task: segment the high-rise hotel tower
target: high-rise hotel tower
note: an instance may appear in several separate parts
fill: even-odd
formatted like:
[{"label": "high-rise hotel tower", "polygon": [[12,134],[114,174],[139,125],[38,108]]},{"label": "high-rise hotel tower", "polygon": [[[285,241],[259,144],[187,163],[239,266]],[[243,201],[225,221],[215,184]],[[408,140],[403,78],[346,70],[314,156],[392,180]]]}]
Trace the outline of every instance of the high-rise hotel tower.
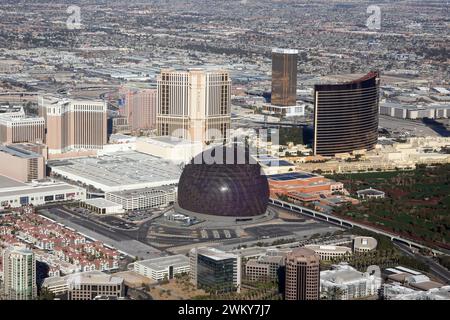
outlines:
[{"label": "high-rise hotel tower", "polygon": [[44,134],[45,122],[42,117],[27,117],[22,107],[18,108],[13,108],[4,112],[0,112],[0,143],[17,143],[28,142],[35,143],[37,142],[42,143],[44,140]]},{"label": "high-rise hotel tower", "polygon": [[315,85],[314,92],[315,109],[314,122],[314,155],[333,156],[340,153],[351,153],[355,151],[370,150],[374,148],[378,137],[379,88],[379,76],[378,72],[371,72],[363,77],[350,82],[338,84],[327,84]]},{"label": "high-rise hotel tower", "polygon": [[157,92],[157,88],[147,88],[143,89],[137,88],[124,88],[122,91],[124,96],[125,104],[123,112],[128,121],[128,123],[133,131],[146,130],[155,129],[156,125]]},{"label": "high-rise hotel tower", "polygon": [[272,50],[272,84],[271,105],[283,107],[296,106],[297,72],[297,62],[298,50],[290,49],[280,49],[276,48]]},{"label": "high-rise hotel tower", "polygon": [[231,117],[231,80],[228,71],[210,71],[196,68],[186,71],[162,70],[157,80],[158,94],[157,123],[157,128],[159,136],[171,136],[195,142],[220,142],[229,137],[229,133]]},{"label": "high-rise hotel tower", "polygon": [[107,142],[107,121],[106,116],[107,110],[107,106],[106,102],[99,100],[57,98],[53,97],[39,97],[39,110],[41,114],[46,120],[46,143],[48,147],[48,154],[50,159],[53,156],[67,153],[75,155],[80,152],[95,151],[102,148]]}]

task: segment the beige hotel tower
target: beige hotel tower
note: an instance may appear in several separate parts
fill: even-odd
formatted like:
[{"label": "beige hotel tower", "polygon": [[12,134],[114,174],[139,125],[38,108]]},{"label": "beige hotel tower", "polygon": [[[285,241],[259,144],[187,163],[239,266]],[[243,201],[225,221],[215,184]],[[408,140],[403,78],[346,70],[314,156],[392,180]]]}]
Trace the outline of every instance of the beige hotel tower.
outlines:
[{"label": "beige hotel tower", "polygon": [[91,154],[95,154],[98,149],[102,149],[107,142],[107,106],[106,102],[100,100],[56,98],[54,97],[39,97],[39,110],[41,114],[46,120],[46,134],[45,141],[48,147],[48,152],[49,158],[56,158],[62,156],[74,156]]},{"label": "beige hotel tower", "polygon": [[212,71],[197,68],[186,71],[162,70],[157,80],[158,92],[157,125],[158,136],[171,136],[188,140],[194,142],[220,142],[229,137],[229,133],[231,117],[231,80],[228,71]]}]

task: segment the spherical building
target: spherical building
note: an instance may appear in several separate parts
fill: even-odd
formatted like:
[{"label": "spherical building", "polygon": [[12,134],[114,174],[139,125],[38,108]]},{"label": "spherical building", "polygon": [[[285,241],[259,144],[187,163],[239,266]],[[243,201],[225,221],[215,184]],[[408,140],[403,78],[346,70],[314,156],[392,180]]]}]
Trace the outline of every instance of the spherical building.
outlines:
[{"label": "spherical building", "polygon": [[269,188],[266,176],[261,173],[261,167],[249,154],[249,149],[237,144],[232,144],[228,146],[220,146],[211,148],[196,156],[190,163],[186,165],[181,175],[178,187],[178,207],[189,212],[213,216],[232,217],[253,217],[264,214],[267,209],[269,197]]}]

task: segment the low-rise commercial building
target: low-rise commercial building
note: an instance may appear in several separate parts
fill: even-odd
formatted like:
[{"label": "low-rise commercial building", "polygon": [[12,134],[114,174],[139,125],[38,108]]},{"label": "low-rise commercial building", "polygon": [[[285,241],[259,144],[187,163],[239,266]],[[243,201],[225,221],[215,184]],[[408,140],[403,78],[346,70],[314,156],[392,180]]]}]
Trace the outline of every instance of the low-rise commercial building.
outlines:
[{"label": "low-rise commercial building", "polygon": [[189,258],[183,255],[174,255],[172,256],[160,257],[146,260],[138,261],[133,264],[133,270],[137,273],[144,276],[152,279],[156,281],[160,281],[164,279],[172,279],[176,274],[189,273],[190,269],[190,262]]},{"label": "low-rise commercial building", "polygon": [[71,200],[77,200],[82,201],[86,199],[86,193],[85,189],[65,183],[61,182],[46,181],[44,182],[28,183],[16,184],[12,186],[0,187],[0,207],[12,207],[10,208],[20,207],[23,205],[29,205],[38,206],[53,202]]},{"label": "low-rise commercial building", "polygon": [[357,193],[358,198],[367,199],[380,199],[385,198],[385,192],[371,188],[368,189],[358,190]]},{"label": "low-rise commercial building", "polygon": [[387,102],[380,105],[380,114],[398,118],[407,119],[415,119],[428,118],[432,119],[443,118],[448,118],[450,115],[450,105],[437,104],[423,105],[410,105],[399,103]]},{"label": "low-rise commercial building", "polygon": [[331,270],[328,270],[320,272],[320,282],[321,296],[329,299],[342,300],[348,300],[362,298],[377,295],[378,291],[381,287],[381,277],[375,274],[371,275],[357,271],[357,270],[347,264],[343,263],[338,265],[334,265]]},{"label": "low-rise commercial building", "polygon": [[42,286],[46,288],[57,296],[62,296],[70,300],[93,300],[98,296],[107,296],[124,297],[124,282],[123,278],[97,271],[91,271],[89,272],[82,272],[69,275],[62,277],[53,277],[45,279]]},{"label": "low-rise commercial building", "polygon": [[321,260],[327,261],[352,255],[352,249],[344,246],[324,245],[305,245],[306,248],[312,249],[315,253],[319,254]]},{"label": "low-rise commercial building", "polygon": [[334,192],[343,192],[344,188],[343,184],[316,174],[304,172],[292,172],[288,173],[268,176],[268,180],[270,189],[271,197],[275,197],[278,195],[288,195],[289,193],[318,194],[322,193],[326,194],[330,194]]},{"label": "low-rise commercial building", "polygon": [[302,116],[306,115],[305,114],[305,106],[304,104],[300,105],[286,106],[278,106],[270,104],[263,104],[262,107],[262,112],[268,114],[273,115],[277,115],[285,117]]},{"label": "low-rise commercial building", "polygon": [[356,253],[361,253],[371,251],[376,249],[377,245],[377,240],[372,237],[358,236],[353,239],[353,251]]},{"label": "low-rise commercial building", "polygon": [[381,295],[384,300],[450,300],[450,286],[445,286],[438,288],[434,288],[426,291],[416,290],[402,285],[398,283],[392,283],[388,284],[384,284],[382,290]]},{"label": "low-rise commercial building", "polygon": [[245,271],[246,279],[250,281],[269,280],[278,280],[280,276],[280,270],[284,265],[284,261],[285,255],[289,252],[282,253],[280,252],[275,255],[265,255],[260,257],[256,259],[252,259],[247,262],[245,266]]},{"label": "low-rise commercial building", "polygon": [[124,209],[123,209],[122,205],[116,203],[103,198],[91,198],[93,199],[88,199],[83,202],[82,206],[96,213],[101,215],[108,214],[117,214],[124,213]]}]

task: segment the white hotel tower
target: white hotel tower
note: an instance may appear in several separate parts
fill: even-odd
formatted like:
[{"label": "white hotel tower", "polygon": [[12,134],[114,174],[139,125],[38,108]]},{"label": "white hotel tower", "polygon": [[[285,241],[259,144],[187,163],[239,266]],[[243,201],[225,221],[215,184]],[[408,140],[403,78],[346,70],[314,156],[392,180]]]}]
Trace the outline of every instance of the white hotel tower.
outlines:
[{"label": "white hotel tower", "polygon": [[186,71],[162,70],[157,82],[158,91],[157,128],[159,136],[172,136],[194,142],[220,142],[229,137],[229,133],[231,117],[231,80],[228,71],[209,71],[196,68]]}]

